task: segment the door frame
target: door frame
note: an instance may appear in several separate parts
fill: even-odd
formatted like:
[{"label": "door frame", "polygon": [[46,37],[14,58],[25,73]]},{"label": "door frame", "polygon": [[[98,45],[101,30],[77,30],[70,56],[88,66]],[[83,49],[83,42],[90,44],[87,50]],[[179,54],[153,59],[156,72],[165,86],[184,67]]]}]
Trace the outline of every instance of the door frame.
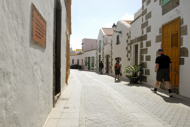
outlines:
[{"label": "door frame", "polygon": [[98,62],[99,71],[100,73],[100,67],[99,66],[101,59],[101,55],[99,55],[99,64]]},{"label": "door frame", "polygon": [[53,106],[54,108],[55,104],[59,97],[61,92],[61,30],[62,26],[61,28],[62,20],[62,8],[60,0],[54,0],[54,7],[55,5],[54,10],[54,33],[53,31],[54,35],[53,48],[53,97],[52,95],[53,99]]},{"label": "door frame", "polygon": [[[176,18],[168,22],[163,25],[162,26],[162,39],[161,48],[163,48],[164,36],[163,37],[164,31],[164,27],[165,27],[175,22],[179,22],[178,28],[179,32],[178,37],[178,54],[179,52],[178,57],[179,61],[180,59],[180,29],[181,31],[180,26],[180,17],[179,17],[177,18]],[[172,85],[172,89],[176,89],[173,91],[176,91],[177,94],[179,91],[179,82],[180,78],[179,80],[180,65],[178,63],[178,86],[175,86],[171,84]],[[171,77],[171,72],[170,74],[170,79]],[[171,78],[170,80],[172,80]]]},{"label": "door frame", "polygon": [[106,55],[106,73],[110,74],[109,73],[109,55]]},{"label": "door frame", "polygon": [[90,57],[88,57],[88,70],[90,70],[90,64],[91,66],[90,61]]}]

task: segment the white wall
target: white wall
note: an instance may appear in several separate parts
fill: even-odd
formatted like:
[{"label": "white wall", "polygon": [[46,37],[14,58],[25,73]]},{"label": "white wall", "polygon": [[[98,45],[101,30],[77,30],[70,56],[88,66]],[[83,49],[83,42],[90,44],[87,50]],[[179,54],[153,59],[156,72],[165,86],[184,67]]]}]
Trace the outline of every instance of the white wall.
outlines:
[{"label": "white wall", "polygon": [[[132,40],[136,39],[142,35],[141,25],[142,23],[142,17],[140,16],[139,18],[134,21],[131,25],[130,30],[131,28],[131,40]],[[138,56],[138,64],[140,64],[140,42],[137,43],[132,45],[131,48],[131,65],[134,65],[135,63],[135,52],[134,48],[135,50],[135,45],[138,45],[138,50],[139,48],[138,52],[139,50],[138,54],[139,58]],[[130,49],[130,46],[127,47]]]},{"label": "white wall", "polygon": [[[114,66],[116,62],[115,59],[116,57],[120,57],[121,59],[120,63],[121,65],[121,70],[125,69],[123,68],[125,67],[129,65],[130,65],[130,61],[128,61],[127,54],[128,54],[126,49],[127,45],[127,41],[125,41],[129,39],[128,38],[127,33],[129,33],[130,29],[122,20],[117,22],[117,26],[116,31],[122,31],[122,34],[116,33],[114,32],[112,40],[113,49],[113,53],[112,57],[113,59],[112,63],[113,63],[112,69],[113,75],[115,75],[114,70]],[[120,43],[121,44],[116,45],[116,41],[117,35],[119,35]],[[125,75],[121,75],[124,77],[125,77]]]},{"label": "white wall", "polygon": [[[104,67],[102,71],[104,72],[102,73],[106,73],[106,56],[109,55],[110,56],[109,61],[109,74],[111,74],[111,70],[110,67],[112,67],[111,62],[111,43],[107,43],[104,47],[104,60],[105,58],[103,65],[104,63]],[[111,37],[107,37],[109,38]],[[108,39],[108,40],[109,40],[110,39]]]},{"label": "white wall", "polygon": [[83,46],[83,50],[84,52],[87,51],[92,50],[97,48],[96,43],[96,39],[88,39],[84,38],[82,41]]},{"label": "white wall", "polygon": [[[96,59],[97,57],[96,66],[97,66],[96,71],[99,72],[99,59],[99,55],[101,55],[101,60],[100,61],[105,62],[103,61],[102,60],[103,56],[102,55],[102,48],[104,40],[103,37],[104,35],[102,29],[100,29],[98,35],[97,42],[96,46],[97,44],[97,50],[98,48],[97,53]],[[99,42],[101,41],[101,52],[99,52],[99,47],[100,49],[99,45]]]},{"label": "white wall", "polygon": [[[151,55],[151,61],[149,62],[147,62],[148,69],[150,69],[150,74],[151,75],[147,76],[147,83],[153,86],[155,82],[156,78],[156,73],[154,72],[156,55],[156,50],[159,48],[161,48],[161,43],[155,43],[156,37],[158,34],[159,36],[159,28],[161,28],[164,24],[169,22],[179,17],[184,20],[184,25],[187,25],[188,27],[188,33],[190,30],[189,24],[190,20],[189,15],[188,13],[190,9],[189,7],[190,1],[182,0],[181,0],[179,6],[175,8],[171,11],[162,16],[162,8],[159,4],[159,1],[153,2],[152,2],[146,7],[146,3],[145,1],[144,6],[146,8],[147,8],[147,13],[151,11],[152,15],[152,16],[148,21],[151,26],[151,31],[148,35],[148,36],[147,40],[151,40],[151,48],[148,48],[148,54],[146,55]],[[183,96],[188,97],[190,98],[190,94],[189,93],[190,89],[188,73],[190,70],[189,66],[188,68],[188,63],[190,62],[190,58],[188,57],[181,57],[179,58],[184,58],[185,64],[186,65],[180,65],[179,78],[179,94]],[[190,39],[189,32],[188,35],[182,36],[183,38],[183,46],[180,47],[187,47],[189,50],[190,44],[188,43]]]},{"label": "white wall", "polygon": [[[187,47],[190,53],[190,42],[189,44],[190,36],[190,26],[189,22],[190,24],[190,19],[188,11],[189,13],[190,9],[190,6],[189,8],[190,1],[184,0],[186,1],[182,0],[180,2],[180,6],[174,10],[173,15],[176,14],[176,16],[178,16],[177,14],[180,13],[180,18],[183,18],[184,20],[184,24],[182,25],[187,25],[187,30],[188,35],[183,36],[183,46],[180,47]],[[185,63],[184,65],[180,65],[180,69],[179,76],[180,74],[179,87],[179,91],[180,95],[190,98],[190,94],[189,93],[190,89],[189,80],[189,74],[190,70],[189,66],[190,60],[190,54],[188,54],[188,57],[182,57],[180,58],[184,58]],[[171,13],[170,15],[172,15]]]},{"label": "white wall", "polygon": [[[88,70],[88,66],[89,65],[85,66],[85,57],[90,57],[91,58],[90,61],[92,64],[92,57],[94,57],[94,68],[91,67],[91,71],[92,70],[96,69],[96,64],[95,66],[96,60],[96,50],[92,50],[90,51],[84,52],[83,54],[79,55],[74,55],[70,56],[70,62],[72,65],[72,61],[74,58],[74,64],[77,64],[77,60],[79,59],[79,65],[83,66],[82,67],[82,69],[87,70]],[[83,65],[82,62],[82,58],[83,60]]]},{"label": "white wall", "polygon": [[140,8],[134,15],[134,20],[139,17],[142,13],[142,8]]},{"label": "white wall", "polygon": [[[72,64],[72,60],[74,59],[74,64],[77,64],[77,60],[79,59],[79,65],[82,65],[82,60],[84,56],[84,54],[80,54],[82,55],[74,55],[70,56],[70,64]],[[84,61],[83,59],[83,63],[84,65]]]},{"label": "white wall", "polygon": [[[1,0],[0,3],[1,6],[0,11],[1,20],[0,21],[0,55],[0,92],[0,127],[42,127],[45,121],[53,106],[53,92],[53,46],[54,6],[54,1],[50,0],[18,0],[20,1]],[[35,5],[47,22],[46,48],[44,49],[31,43],[31,39],[32,7],[32,2]],[[66,22],[66,11],[65,7],[64,0],[61,1],[62,5],[62,46],[61,44],[62,52],[62,66],[61,70],[62,86],[65,85],[65,69],[66,39],[65,34]]]}]

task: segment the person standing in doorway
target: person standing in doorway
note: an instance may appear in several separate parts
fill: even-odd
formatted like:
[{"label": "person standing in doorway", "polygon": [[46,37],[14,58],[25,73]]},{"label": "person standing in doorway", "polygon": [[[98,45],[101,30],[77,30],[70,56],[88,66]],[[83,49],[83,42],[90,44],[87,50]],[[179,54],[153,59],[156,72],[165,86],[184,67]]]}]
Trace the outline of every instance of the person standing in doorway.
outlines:
[{"label": "person standing in doorway", "polygon": [[155,71],[157,72],[156,80],[155,84],[155,88],[152,88],[151,90],[156,93],[157,93],[158,85],[159,87],[159,82],[162,82],[163,77],[166,84],[167,87],[166,88],[168,89],[168,93],[169,97],[172,97],[171,87],[170,80],[170,75],[171,65],[172,67],[171,61],[169,57],[169,56],[163,54],[163,49],[159,49],[158,51],[158,55],[159,55],[156,59],[155,63],[156,63]]},{"label": "person standing in doorway", "polygon": [[117,77],[118,77],[118,82],[119,80],[119,78],[121,67],[120,63],[119,65],[119,60],[117,60],[115,66],[114,64],[115,76],[115,82]]},{"label": "person standing in doorway", "polygon": [[100,61],[99,66],[100,70],[100,74],[102,74],[102,70],[104,67],[103,63],[101,62],[103,61]]}]

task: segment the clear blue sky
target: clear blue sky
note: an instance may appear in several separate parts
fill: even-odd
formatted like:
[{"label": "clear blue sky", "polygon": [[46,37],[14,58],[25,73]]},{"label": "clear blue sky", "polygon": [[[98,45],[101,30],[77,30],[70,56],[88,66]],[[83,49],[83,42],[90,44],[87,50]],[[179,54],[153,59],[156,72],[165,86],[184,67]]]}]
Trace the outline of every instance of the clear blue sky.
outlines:
[{"label": "clear blue sky", "polygon": [[107,28],[111,28],[113,24],[113,23],[117,23],[117,21],[123,19],[127,20],[131,20],[134,18],[134,14],[141,8],[142,4],[142,0],[72,0],[71,10],[72,28],[71,42],[71,46],[74,50],[77,49],[81,49],[81,43],[83,38],[88,38],[97,39],[99,33],[99,29],[103,28],[101,27]]}]

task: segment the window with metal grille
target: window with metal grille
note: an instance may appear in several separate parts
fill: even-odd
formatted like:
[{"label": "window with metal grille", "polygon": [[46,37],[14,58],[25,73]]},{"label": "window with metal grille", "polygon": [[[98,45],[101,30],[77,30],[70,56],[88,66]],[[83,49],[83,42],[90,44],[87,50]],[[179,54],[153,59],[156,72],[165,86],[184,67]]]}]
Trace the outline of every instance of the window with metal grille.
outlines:
[{"label": "window with metal grille", "polygon": [[171,37],[171,47],[178,47],[178,33],[174,34],[172,34]]}]

